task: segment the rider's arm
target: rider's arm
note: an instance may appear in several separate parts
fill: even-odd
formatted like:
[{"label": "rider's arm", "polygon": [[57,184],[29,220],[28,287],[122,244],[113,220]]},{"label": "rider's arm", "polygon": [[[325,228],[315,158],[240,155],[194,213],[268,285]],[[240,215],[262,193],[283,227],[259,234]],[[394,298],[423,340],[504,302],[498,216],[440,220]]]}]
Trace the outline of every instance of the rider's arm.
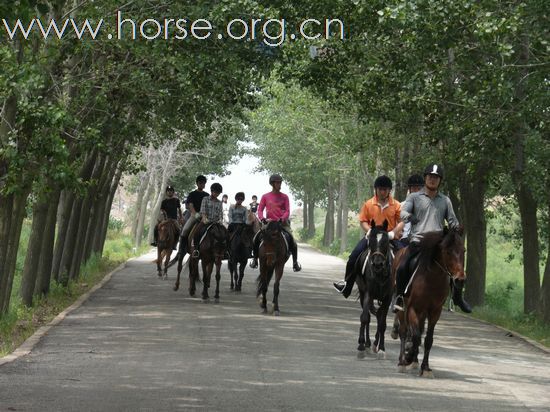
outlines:
[{"label": "rider's arm", "polygon": [[447,206],[445,219],[447,220],[448,224],[451,229],[456,229],[459,227],[459,223],[454,212],[453,208],[452,203],[448,197],[446,199]]},{"label": "rider's arm", "polygon": [[363,230],[367,234],[371,227],[369,221],[368,211],[368,207],[367,202],[365,202],[362,207],[361,209],[358,217],[360,222],[360,226]]},{"label": "rider's arm", "polygon": [[400,214],[402,205],[398,204],[396,208],[394,217],[396,222],[398,222],[396,226],[391,230],[394,234],[394,238],[399,239],[401,238],[402,232],[405,224],[400,218]]},{"label": "rider's arm", "polygon": [[207,219],[207,212],[206,214],[207,205],[206,207],[208,197],[206,195],[202,200],[201,205],[201,209],[200,215],[201,213],[201,218],[203,221]]},{"label": "rider's arm", "polygon": [[289,199],[288,196],[285,196],[284,203],[284,212],[281,218],[283,221],[287,221],[289,219],[290,213]]},{"label": "rider's arm", "polygon": [[360,226],[363,230],[364,231],[367,233],[370,229],[371,228],[369,223],[365,221],[361,221],[363,222],[360,222]]},{"label": "rider's arm", "polygon": [[264,218],[264,212],[263,214],[266,205],[265,194],[261,199],[259,204],[257,214],[258,212],[258,218],[261,220],[265,219]]},{"label": "rider's arm", "polygon": [[413,206],[414,204],[414,200],[411,193],[401,205],[400,217],[402,222],[406,223],[411,221],[411,223],[414,223],[410,220],[414,218],[413,217],[412,213],[414,208]]}]

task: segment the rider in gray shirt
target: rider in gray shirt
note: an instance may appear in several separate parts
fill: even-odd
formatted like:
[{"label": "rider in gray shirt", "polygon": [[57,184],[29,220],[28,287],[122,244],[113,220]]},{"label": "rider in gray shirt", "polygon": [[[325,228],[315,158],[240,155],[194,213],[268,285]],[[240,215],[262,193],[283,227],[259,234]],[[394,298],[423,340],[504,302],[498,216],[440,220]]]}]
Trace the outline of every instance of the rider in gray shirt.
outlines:
[{"label": "rider in gray shirt", "polygon": [[[420,253],[419,242],[424,233],[435,231],[443,231],[445,220],[450,229],[457,229],[459,224],[449,198],[438,191],[441,182],[443,178],[443,170],[441,166],[436,164],[429,164],[424,171],[425,187],[418,192],[410,194],[402,205],[400,216],[402,221],[411,223],[410,243],[406,257],[399,266],[396,276],[396,292],[392,304],[393,311],[403,310],[403,296],[412,274],[410,270],[411,261]],[[464,281],[455,281],[451,284],[453,302],[463,311],[469,314],[472,310],[470,306],[462,297],[462,292]]]}]

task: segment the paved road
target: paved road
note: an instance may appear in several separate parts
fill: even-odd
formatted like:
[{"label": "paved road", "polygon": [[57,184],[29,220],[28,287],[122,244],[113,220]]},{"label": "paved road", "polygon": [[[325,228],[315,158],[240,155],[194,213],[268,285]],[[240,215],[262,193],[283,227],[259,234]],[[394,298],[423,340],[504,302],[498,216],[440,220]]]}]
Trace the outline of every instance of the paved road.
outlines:
[{"label": "paved road", "polygon": [[340,278],[345,263],[339,259],[321,254],[308,247],[301,247],[301,259],[304,270],[297,275],[288,269],[281,285],[281,317],[261,315],[255,297],[255,278],[258,272],[247,269],[242,294],[230,291],[227,271],[223,272],[221,302],[206,304],[187,295],[186,288],[177,292],[172,291],[174,273],[168,281],[157,280],[151,254],[130,262],[78,309],[48,333],[30,354],[0,367],[0,411],[166,411],[185,410],[254,411],[415,410],[490,411],[550,410],[550,355],[491,326],[447,312],[437,326],[431,362],[436,378],[432,380],[397,372],[398,343],[389,339],[387,360],[378,360],[373,355],[359,361],[356,356],[359,309],[357,301],[344,299],[329,287],[332,281]]}]

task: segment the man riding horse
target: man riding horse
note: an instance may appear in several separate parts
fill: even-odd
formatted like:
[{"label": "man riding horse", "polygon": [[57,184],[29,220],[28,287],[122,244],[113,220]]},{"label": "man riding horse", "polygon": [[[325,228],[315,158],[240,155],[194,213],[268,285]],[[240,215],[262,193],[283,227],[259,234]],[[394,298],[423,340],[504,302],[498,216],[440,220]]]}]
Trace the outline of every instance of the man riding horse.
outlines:
[{"label": "man riding horse", "polygon": [[[451,229],[459,229],[459,223],[454,212],[452,204],[449,198],[439,192],[439,187],[444,176],[442,167],[437,164],[430,164],[424,169],[425,187],[416,193],[411,193],[404,202],[401,209],[401,219],[405,222],[411,222],[411,241],[407,249],[406,254],[397,270],[396,279],[396,292],[392,304],[393,312],[402,311],[404,305],[403,298],[414,270],[411,266],[416,266],[414,261],[420,252],[419,243],[424,233],[435,231],[443,231],[445,220]],[[471,313],[471,306],[463,299],[462,292],[464,281],[460,280],[451,281],[453,302],[464,312]]]},{"label": "man riding horse", "polygon": [[203,198],[210,195],[204,190],[207,180],[205,176],[199,175],[196,180],[197,189],[189,193],[187,197],[186,203],[189,213],[189,217],[182,230],[178,255],[182,257],[187,253],[186,249],[187,249],[188,238],[189,234],[193,228],[201,219],[200,211]]},{"label": "man riding horse", "polygon": [[208,196],[203,197],[200,208],[201,220],[198,227],[195,229],[193,243],[194,249],[193,254],[193,258],[199,258],[199,242],[207,226],[213,223],[223,223],[223,208],[222,203],[218,198],[223,189],[220,183],[213,183],[210,188],[211,194]]},{"label": "man riding horse", "polygon": [[[183,220],[183,215],[181,209],[181,204],[179,199],[175,195],[175,189],[170,185],[166,187],[166,198],[162,201],[161,206],[161,211],[163,215],[168,219],[175,221],[177,230],[177,235],[176,240],[179,236],[180,226]],[[154,229],[154,242],[150,244],[157,248],[158,242],[158,222]]]},{"label": "man riding horse", "polygon": [[[345,280],[333,283],[334,287],[347,299],[352,292],[355,281],[356,274],[354,270],[356,261],[363,251],[367,249],[368,243],[368,236],[371,229],[371,223],[374,219],[375,224],[381,226],[386,219],[388,222],[388,235],[391,240],[399,238],[404,225],[400,220],[400,213],[401,207],[400,203],[391,196],[392,182],[390,178],[384,175],[376,177],[374,184],[375,195],[364,203],[359,215],[360,226],[366,233],[365,237],[360,240],[350,255],[346,265]],[[394,243],[394,246],[399,246]]]},{"label": "man riding horse", "polygon": [[[261,197],[260,203],[258,209],[258,217],[264,223],[271,221],[281,221],[283,230],[288,238],[288,246],[292,255],[293,261],[293,269],[296,273],[301,270],[301,266],[298,262],[297,257],[297,245],[294,239],[289,222],[290,210],[288,196],[281,192],[282,178],[279,174],[272,174],[269,179],[269,183],[272,187],[272,191],[265,194]],[[261,231],[254,237],[254,244],[253,253],[254,257],[250,267],[253,268],[258,268],[258,253],[261,240]],[[264,219],[264,209],[267,213]]]}]

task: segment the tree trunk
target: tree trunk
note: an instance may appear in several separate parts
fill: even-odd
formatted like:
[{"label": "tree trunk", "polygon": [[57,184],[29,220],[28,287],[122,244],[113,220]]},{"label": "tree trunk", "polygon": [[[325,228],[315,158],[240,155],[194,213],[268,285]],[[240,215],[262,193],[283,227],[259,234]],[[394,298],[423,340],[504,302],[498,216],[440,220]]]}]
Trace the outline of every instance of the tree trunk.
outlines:
[{"label": "tree trunk", "polygon": [[308,234],[307,232],[308,238],[313,238],[315,235],[316,228],[315,227],[315,202],[310,195],[309,197],[308,195]]},{"label": "tree trunk", "polygon": [[107,198],[105,211],[103,221],[101,232],[101,236],[100,240],[101,242],[99,252],[101,256],[103,253],[107,232],[111,209],[114,197],[122,175],[123,169],[119,168],[116,173],[111,183],[109,194]]},{"label": "tree trunk", "polygon": [[23,269],[20,291],[22,301],[27,307],[31,307],[33,302],[33,297],[40,259],[40,255],[44,232],[49,206],[49,196],[44,193],[36,202],[33,208],[32,223],[31,232],[28,243],[26,257]]},{"label": "tree trunk", "polygon": [[[464,216],[463,222],[467,236],[467,261],[466,272],[468,276],[466,285],[465,296],[466,300],[473,306],[480,306],[484,304],[485,289],[486,283],[486,221],[484,207],[484,202],[487,183],[487,177],[484,173],[483,167],[477,167],[474,173],[461,180],[460,192],[462,201]],[[467,178],[471,176],[471,180]]]},{"label": "tree trunk", "polygon": [[63,254],[65,247],[66,238],[73,206],[75,198],[73,194],[64,190],[62,196],[63,201],[58,205],[58,211],[61,210],[61,213],[57,212],[58,226],[57,233],[52,264],[52,270],[51,277],[59,282],[60,280],[61,265]]},{"label": "tree trunk", "polygon": [[55,238],[55,231],[58,206],[60,195],[59,188],[52,195],[48,209],[40,255],[40,259],[35,287],[34,294],[40,296],[44,296],[48,294],[50,286],[53,260],[53,250]]},{"label": "tree trunk", "polygon": [[147,214],[148,205],[152,197],[155,186],[155,180],[154,173],[150,173],[148,177],[147,190],[142,202],[138,219],[138,224],[135,238],[135,242],[136,248],[140,248],[143,238],[145,221]]},{"label": "tree trunk", "polygon": [[11,293],[11,290],[7,292],[8,280],[10,275],[8,270],[7,257],[8,245],[10,229],[12,222],[11,218],[13,209],[14,197],[13,195],[4,196],[0,195],[0,311],[0,316],[4,313],[1,310],[4,306],[4,301],[6,294],[8,297]]},{"label": "tree trunk", "polygon": [[550,324],[550,201],[547,205],[548,211],[548,218],[546,231],[547,239],[547,254],[542,284],[540,296],[539,311],[540,316],[546,324]]},{"label": "tree trunk", "polygon": [[347,173],[344,173],[342,180],[341,178],[340,193],[341,210],[342,220],[341,232],[339,235],[341,240],[340,245],[340,253],[344,253],[347,249],[348,221],[349,207],[348,200],[348,196]]},{"label": "tree trunk", "polygon": [[304,193],[303,201],[302,218],[303,219],[302,228],[305,235],[307,233],[308,223],[308,198],[307,193]]},{"label": "tree trunk", "polygon": [[17,259],[17,255],[22,227],[23,220],[25,216],[26,208],[26,201],[30,190],[27,189],[13,197],[13,205],[9,230],[7,241],[7,248],[3,268],[6,272],[5,285],[5,289],[0,286],[0,290],[4,289],[4,293],[2,305],[0,308],[0,315],[8,312]]},{"label": "tree trunk", "polygon": [[323,245],[327,247],[330,246],[334,239],[334,223],[335,203],[333,186],[331,181],[329,180],[327,187],[327,193],[328,198],[327,201],[327,209],[325,221],[325,226],[323,240]]}]

